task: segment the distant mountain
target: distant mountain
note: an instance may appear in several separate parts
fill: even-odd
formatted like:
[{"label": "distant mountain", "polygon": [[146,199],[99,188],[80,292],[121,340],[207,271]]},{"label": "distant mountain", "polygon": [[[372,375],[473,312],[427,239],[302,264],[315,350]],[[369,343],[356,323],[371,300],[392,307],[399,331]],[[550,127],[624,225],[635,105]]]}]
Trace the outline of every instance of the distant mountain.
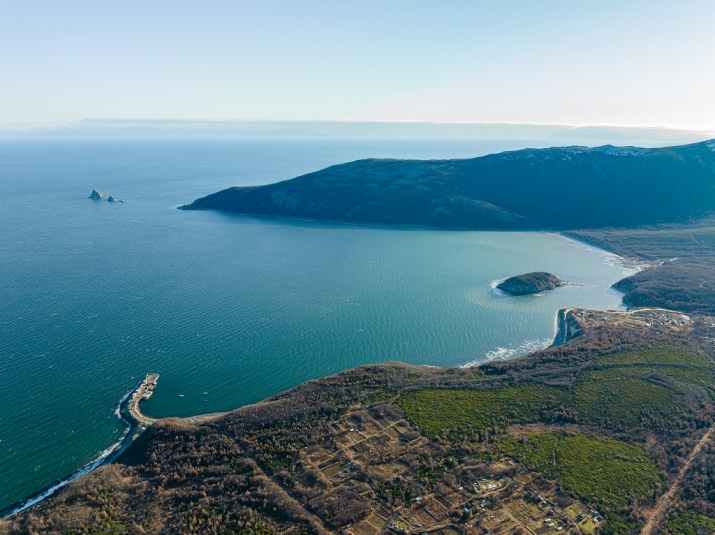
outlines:
[{"label": "distant mountain", "polygon": [[406,225],[461,229],[558,229],[628,227],[685,221],[715,212],[715,140],[695,144],[655,149],[606,146],[591,148],[577,146],[543,149],[527,149],[462,160],[388,160],[368,159],[334,166],[286,181],[265,186],[230,188],[197,200],[182,209],[211,209],[247,215],[384,225]]},{"label": "distant mountain", "polygon": [[603,143],[607,143],[612,140],[621,140],[626,137],[620,132],[600,127],[592,126],[562,130],[556,132],[549,137],[550,139],[572,141],[595,141]]}]

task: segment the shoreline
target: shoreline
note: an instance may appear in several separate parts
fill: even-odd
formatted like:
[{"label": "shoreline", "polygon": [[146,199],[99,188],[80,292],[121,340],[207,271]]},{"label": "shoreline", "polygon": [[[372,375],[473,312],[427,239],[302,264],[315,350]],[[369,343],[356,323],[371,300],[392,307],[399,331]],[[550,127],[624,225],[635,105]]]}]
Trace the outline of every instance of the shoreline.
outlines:
[{"label": "shoreline", "polygon": [[555,335],[552,344],[548,347],[556,347],[564,345],[577,336],[582,331],[576,326],[569,327],[569,314],[576,309],[571,307],[558,309],[555,321]]},{"label": "shoreline", "polygon": [[[587,247],[593,248],[604,252],[618,259],[622,267],[632,269],[639,273],[661,263],[660,261],[646,261],[635,256],[624,256],[609,248],[607,245],[578,234],[573,231],[554,231],[553,234],[557,234],[566,239]],[[613,287],[627,277],[624,277],[610,286]]]},{"label": "shoreline", "polygon": [[[29,509],[55,494],[59,490],[71,482],[90,473],[99,467],[110,464],[118,458],[148,427],[166,418],[152,418],[145,415],[141,412],[139,405],[140,395],[135,400],[134,395],[142,391],[145,385],[146,379],[142,379],[138,382],[120,398],[115,413],[124,425],[124,431],[114,443],[100,453],[90,461],[70,474],[51,483],[0,511],[0,519],[10,517]],[[227,412],[217,412],[178,419],[186,420],[192,423],[198,423],[222,416]]]},{"label": "shoreline", "polygon": [[71,482],[90,473],[97,468],[114,461],[133,441],[133,433],[138,427],[138,423],[126,409],[131,396],[139,389],[143,381],[140,381],[120,398],[115,413],[125,426],[124,431],[116,441],[90,461],[70,474],[47,485],[31,495],[12,504],[0,512],[0,518],[9,518],[40,503]]},{"label": "shoreline", "polygon": [[[27,497],[12,504],[0,512],[0,519],[9,518],[34,506],[50,497],[56,492],[71,482],[90,473],[100,467],[114,462],[148,427],[161,420],[173,418],[188,421],[193,424],[200,423],[225,415],[232,411],[209,413],[186,417],[151,418],[143,414],[140,409],[138,398],[136,403],[132,403],[134,394],[140,392],[146,380],[141,380],[121,398],[115,411],[120,419],[125,425],[125,430],[118,440],[108,448],[102,451],[98,456],[69,475],[46,486]],[[570,307],[557,310],[555,320],[555,334],[552,342],[547,348],[564,345],[576,336],[580,331],[576,329],[569,330],[568,314],[576,309]],[[271,397],[233,410],[238,410],[247,406],[263,403]],[[516,359],[526,355],[519,355],[511,358]]]}]

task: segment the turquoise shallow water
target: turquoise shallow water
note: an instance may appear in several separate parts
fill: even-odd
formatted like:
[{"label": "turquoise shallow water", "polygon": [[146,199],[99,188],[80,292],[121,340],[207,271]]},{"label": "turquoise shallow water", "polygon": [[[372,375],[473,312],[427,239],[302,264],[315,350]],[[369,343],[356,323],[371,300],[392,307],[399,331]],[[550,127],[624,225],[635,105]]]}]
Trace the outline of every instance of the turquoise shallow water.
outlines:
[{"label": "turquoise shallow water", "polygon": [[[618,307],[621,297],[608,286],[631,272],[610,254],[547,233],[491,233],[372,228],[252,219],[208,212],[180,212],[175,206],[227,186],[269,183],[340,162],[363,157],[465,157],[533,143],[422,142],[206,141],[108,141],[0,142],[0,509],[82,466],[117,439],[123,429],[114,412],[119,397],[149,370],[161,373],[158,389],[143,409],[151,416],[187,415],[227,410],[261,399],[304,381],[362,364],[393,359],[438,366],[457,365],[517,355],[546,346],[553,336],[556,309],[569,305],[605,309]],[[516,298],[499,295],[491,289],[497,279],[532,270],[546,270],[577,284],[544,295]],[[124,205],[89,201],[87,197],[93,188],[128,200]]]}]

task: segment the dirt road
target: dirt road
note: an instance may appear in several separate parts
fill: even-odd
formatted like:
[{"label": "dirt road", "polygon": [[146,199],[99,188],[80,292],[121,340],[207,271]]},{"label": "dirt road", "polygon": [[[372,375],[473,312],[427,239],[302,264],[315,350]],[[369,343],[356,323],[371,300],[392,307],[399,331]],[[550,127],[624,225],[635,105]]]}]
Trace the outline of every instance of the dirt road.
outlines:
[{"label": "dirt road", "polygon": [[678,474],[672,484],[669,490],[659,498],[655,508],[648,521],[642,530],[640,535],[655,535],[655,528],[666,510],[667,510],[680,486],[683,477],[692,464],[693,461],[702,448],[712,437],[715,432],[715,424],[705,434],[694,448],[683,467]]}]

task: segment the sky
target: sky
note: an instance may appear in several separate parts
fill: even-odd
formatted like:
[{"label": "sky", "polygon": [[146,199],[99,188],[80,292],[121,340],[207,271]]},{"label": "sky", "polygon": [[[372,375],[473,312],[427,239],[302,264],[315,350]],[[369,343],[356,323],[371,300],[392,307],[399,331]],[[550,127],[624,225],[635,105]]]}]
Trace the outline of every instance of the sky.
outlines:
[{"label": "sky", "polygon": [[0,123],[77,121],[83,119],[410,121],[638,125],[715,130],[715,3],[711,0],[647,1],[432,1],[367,0],[349,1],[147,1],[3,0],[0,4]]}]

